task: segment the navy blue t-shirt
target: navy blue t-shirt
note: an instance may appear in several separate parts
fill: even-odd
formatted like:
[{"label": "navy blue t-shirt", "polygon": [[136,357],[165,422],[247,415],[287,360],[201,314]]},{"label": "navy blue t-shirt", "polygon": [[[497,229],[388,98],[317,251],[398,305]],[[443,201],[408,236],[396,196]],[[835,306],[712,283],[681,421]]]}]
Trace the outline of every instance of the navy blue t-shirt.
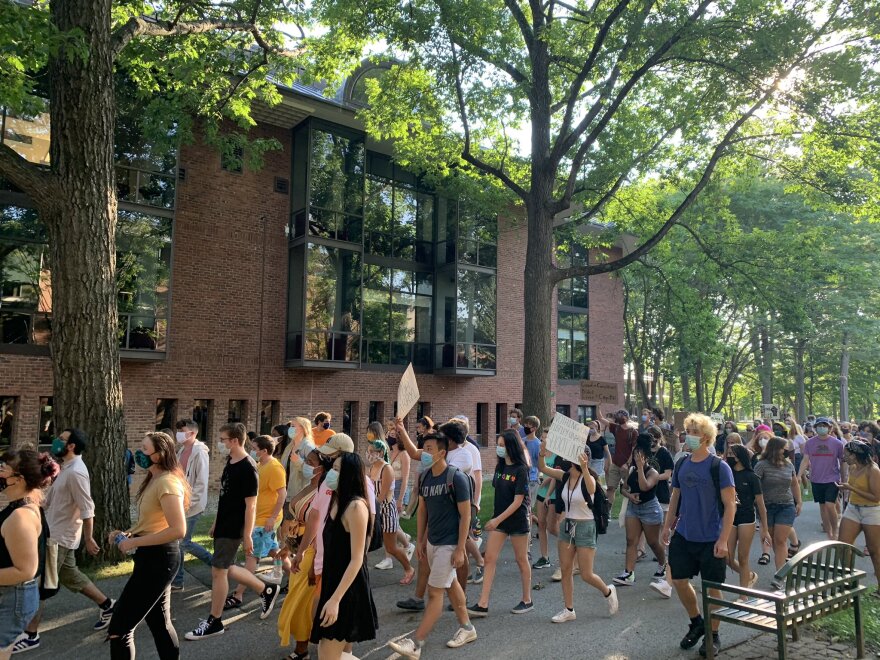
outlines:
[{"label": "navy blue t-shirt", "polygon": [[[436,477],[430,469],[423,473],[420,491],[421,497],[425,499],[427,518],[427,526],[428,540],[433,546],[448,545],[457,545],[460,518],[457,506],[453,502],[448,490],[446,471]],[[470,479],[462,472],[456,468],[452,483],[456,502],[469,502],[471,497],[470,488]]]}]

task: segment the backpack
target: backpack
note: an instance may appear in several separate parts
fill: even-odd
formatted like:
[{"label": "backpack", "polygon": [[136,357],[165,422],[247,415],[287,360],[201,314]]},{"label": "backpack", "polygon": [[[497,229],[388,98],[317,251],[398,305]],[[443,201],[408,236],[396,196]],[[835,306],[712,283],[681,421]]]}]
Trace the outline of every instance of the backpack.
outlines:
[{"label": "backpack", "polygon": [[[588,492],[585,485],[585,481],[581,478],[581,490],[583,498],[589,507],[593,512],[597,534],[603,534],[607,533],[611,507],[606,495],[596,475],[591,471],[590,473],[593,477],[596,484],[595,494],[591,497]],[[556,512],[561,514],[564,510],[564,502],[561,496],[562,490],[569,479],[567,473],[562,480],[558,480],[558,495],[555,500]]]},{"label": "backpack", "polygon": [[[723,519],[724,513],[724,506],[721,494],[720,479],[720,468],[722,459],[716,455],[712,455],[708,458],[712,461],[710,467],[710,474],[715,488],[717,504],[719,514]],[[690,454],[679,459],[674,468],[673,476],[677,474],[681,465],[686,461],[690,460]],[[676,512],[676,518],[680,516],[681,499],[679,496]]]},{"label": "backpack", "polygon": [[[454,466],[448,465],[445,474],[446,480],[447,492],[453,505],[457,508],[458,502],[455,495],[454,480],[454,476],[456,472],[460,472],[458,468]],[[472,528],[477,518],[477,508],[475,500],[475,483],[473,477],[462,472],[462,473],[469,481],[470,489],[471,523]],[[425,479],[431,470],[427,470],[420,475],[419,486],[420,492]]]}]

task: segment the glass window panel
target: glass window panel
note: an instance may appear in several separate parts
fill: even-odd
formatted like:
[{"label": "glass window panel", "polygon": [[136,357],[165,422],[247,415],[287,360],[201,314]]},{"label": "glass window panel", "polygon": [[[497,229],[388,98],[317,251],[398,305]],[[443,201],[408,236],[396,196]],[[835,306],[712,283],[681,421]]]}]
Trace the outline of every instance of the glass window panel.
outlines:
[{"label": "glass window panel", "polygon": [[364,227],[369,231],[390,232],[392,227],[393,189],[391,182],[373,177],[368,177],[367,181],[364,216]]},{"label": "glass window panel", "polygon": [[38,445],[50,445],[55,435],[55,430],[53,416],[53,397],[40,397],[39,412],[40,417],[38,433]]},{"label": "glass window panel", "polygon": [[229,400],[227,419],[227,423],[236,423],[234,422],[246,423],[247,411],[247,400]]},{"label": "glass window panel", "polygon": [[495,275],[459,268],[458,275],[457,329],[457,337],[459,342],[490,344],[495,345],[496,327],[496,292]]},{"label": "glass window panel", "polygon": [[434,196],[427,194],[418,194],[418,201],[417,238],[423,241],[433,241],[434,210]]},{"label": "glass window panel", "polygon": [[306,327],[314,331],[324,332],[306,332],[306,359],[346,359],[357,352],[356,346],[352,347],[346,338],[346,333],[360,334],[361,282],[361,259],[358,253],[311,243],[308,247],[306,307]]},{"label": "glass window panel", "polygon": [[414,341],[415,337],[416,324],[414,300],[415,296],[406,293],[394,292],[392,296],[391,333],[391,338],[396,341]]},{"label": "glass window panel", "polygon": [[[177,399],[156,399],[156,408],[154,421],[155,425],[155,431],[161,431],[164,429],[173,429],[177,418],[176,407],[177,403]],[[171,436],[174,437],[173,431]]]},{"label": "glass window panel", "polygon": [[312,134],[312,147],[310,177],[311,181],[310,200],[312,205],[325,209],[359,215],[363,213],[363,196],[364,148],[362,139],[354,139],[315,129]]},{"label": "glass window panel", "polygon": [[5,449],[11,447],[16,418],[16,407],[17,397],[0,396],[0,448]]},{"label": "glass window panel", "polygon": [[374,340],[365,340],[366,349],[366,353],[365,357],[367,362],[374,364],[387,364],[390,359],[390,352],[389,343],[383,339],[378,339]]}]

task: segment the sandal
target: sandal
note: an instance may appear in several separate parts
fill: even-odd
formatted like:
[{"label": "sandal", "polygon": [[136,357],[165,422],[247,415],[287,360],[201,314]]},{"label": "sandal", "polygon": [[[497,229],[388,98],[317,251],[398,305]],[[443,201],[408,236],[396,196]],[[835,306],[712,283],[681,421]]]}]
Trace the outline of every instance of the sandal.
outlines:
[{"label": "sandal", "polygon": [[768,565],[770,561],[771,557],[768,553],[764,552],[765,553],[762,553],[758,561],[759,566],[760,565]]},{"label": "sandal", "polygon": [[802,546],[802,541],[800,541],[796,544],[789,544],[787,553],[789,559],[793,558],[800,550]]},{"label": "sandal", "polygon": [[402,585],[410,585],[415,577],[416,573],[415,569],[411,569],[411,572],[403,577],[398,583]]},{"label": "sandal", "polygon": [[234,596],[228,596],[225,601],[224,605],[223,610],[226,611],[236,608],[240,608],[242,604],[242,600]]}]

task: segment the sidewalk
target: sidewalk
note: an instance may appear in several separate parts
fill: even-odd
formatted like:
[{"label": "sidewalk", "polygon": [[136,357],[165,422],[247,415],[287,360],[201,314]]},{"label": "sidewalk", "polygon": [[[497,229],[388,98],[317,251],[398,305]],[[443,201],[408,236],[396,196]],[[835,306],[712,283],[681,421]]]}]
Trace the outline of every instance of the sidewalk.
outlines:
[{"label": "sidewalk", "polygon": [[[801,638],[798,642],[787,641],[787,650],[789,658],[800,660],[825,660],[851,658],[856,658],[856,645],[838,642],[833,642],[810,635],[802,633]],[[756,660],[776,658],[778,653],[776,637],[768,634],[762,634],[754,639],[723,651],[718,655],[726,660]],[[866,658],[875,657],[870,651],[866,651]],[[875,656],[880,657],[880,652]]]}]

